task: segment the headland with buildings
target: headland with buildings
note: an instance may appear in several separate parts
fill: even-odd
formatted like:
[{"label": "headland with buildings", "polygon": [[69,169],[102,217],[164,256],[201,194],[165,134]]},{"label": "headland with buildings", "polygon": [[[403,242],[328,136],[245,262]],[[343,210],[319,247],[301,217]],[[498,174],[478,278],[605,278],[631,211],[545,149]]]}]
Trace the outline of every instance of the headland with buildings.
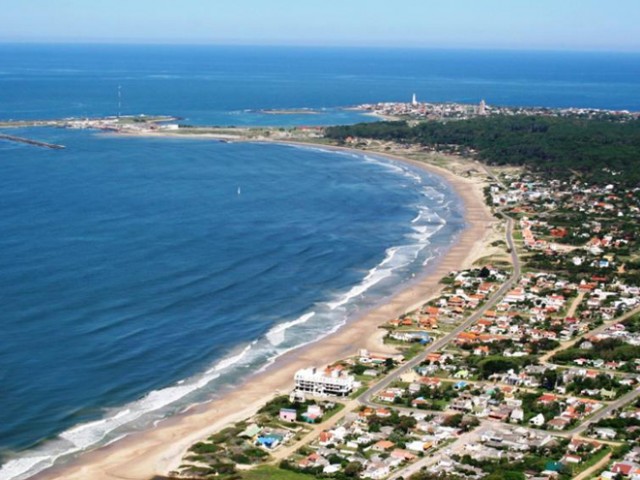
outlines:
[{"label": "headland with buildings", "polygon": [[410,102],[382,102],[371,104],[362,104],[350,108],[360,111],[364,111],[388,120],[408,119],[421,120],[462,120],[476,117],[493,116],[512,116],[516,115],[585,118],[590,119],[605,118],[626,119],[630,120],[640,118],[640,113],[623,110],[613,110],[589,108],[561,108],[539,107],[505,106],[490,105],[484,99],[476,104],[469,104],[453,102],[429,102],[419,101],[415,93]]}]

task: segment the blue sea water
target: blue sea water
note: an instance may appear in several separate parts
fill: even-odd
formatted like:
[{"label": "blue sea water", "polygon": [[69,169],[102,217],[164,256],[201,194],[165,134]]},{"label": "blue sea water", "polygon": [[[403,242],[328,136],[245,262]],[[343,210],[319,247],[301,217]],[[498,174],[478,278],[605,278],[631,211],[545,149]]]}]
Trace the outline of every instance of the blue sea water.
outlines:
[{"label": "blue sea water", "polygon": [[[228,144],[208,140],[124,138],[90,132],[38,128],[6,131],[68,146],[60,152],[0,141],[0,328],[0,450],[4,463],[0,479],[23,478],[56,459],[111,440],[221,392],[252,371],[263,368],[285,351],[318,338],[391,295],[449,245],[463,226],[460,201],[440,179],[392,162],[371,157],[278,145]],[[349,123],[372,119],[339,107],[366,102],[405,100],[414,92],[423,100],[476,102],[484,97],[489,104],[571,106],[640,110],[640,59],[639,55],[404,50],[127,46],[54,46],[0,45],[0,120],[110,115],[118,112],[117,89],[122,86],[122,114],[169,114],[184,117],[184,123],[230,125]],[[268,115],[261,109],[308,108],[319,111],[314,115]]]},{"label": "blue sea water", "polygon": [[0,359],[2,366],[2,407],[0,411],[0,437],[3,449],[13,452],[36,446],[26,457],[10,455],[0,478],[9,478],[32,464],[48,465],[50,459],[108,441],[222,391],[291,348],[319,338],[388,295],[447,244],[463,225],[459,204],[447,184],[407,167],[369,157],[278,145],[226,143],[197,139],[145,139],[58,129],[16,130],[67,146],[63,152],[0,142],[0,207],[0,301],[3,307]]},{"label": "blue sea water", "polygon": [[[62,116],[90,116],[118,113],[118,85],[122,92],[122,114],[150,113],[179,115],[193,124],[239,125],[271,124],[278,122],[301,124],[348,123],[364,119],[360,114],[335,110],[345,106],[377,101],[409,101],[413,92],[423,101],[450,101],[476,103],[484,98],[488,104],[566,107],[583,107],[640,110],[640,53],[594,53],[372,49],[172,46],[66,46],[0,45],[0,118],[58,118]],[[316,116],[306,115],[293,116],[261,115],[255,111],[279,108],[304,108],[327,109]]]}]

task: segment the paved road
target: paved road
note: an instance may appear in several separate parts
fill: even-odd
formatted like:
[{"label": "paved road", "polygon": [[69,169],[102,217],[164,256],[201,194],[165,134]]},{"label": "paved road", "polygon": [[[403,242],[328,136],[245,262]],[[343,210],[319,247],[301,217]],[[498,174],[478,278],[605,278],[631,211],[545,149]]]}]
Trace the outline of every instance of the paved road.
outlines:
[{"label": "paved road", "polygon": [[596,423],[611,413],[611,412],[624,406],[636,399],[640,394],[640,386],[624,395],[617,400],[612,402],[597,412],[585,421],[573,429],[562,432],[568,436],[578,435],[585,431],[591,423]]},{"label": "paved road", "polygon": [[427,456],[403,468],[390,476],[391,480],[405,479],[425,468],[429,467],[436,464],[444,458],[448,458],[452,455],[461,453],[466,445],[477,441],[481,433],[487,425],[485,423],[481,423],[480,427],[468,432],[464,433],[448,446],[432,455]]},{"label": "paved road", "polygon": [[[509,427],[500,421],[496,421],[484,420],[479,427],[458,437],[455,442],[442,450],[434,454],[423,458],[414,463],[409,465],[393,474],[390,478],[396,480],[403,478],[405,479],[425,468],[429,467],[436,464],[444,458],[447,458],[454,454],[458,454],[463,450],[465,445],[477,441],[480,434],[493,424],[498,424],[503,427]],[[529,428],[525,426],[521,426],[511,425],[510,427],[524,428],[542,435],[550,435],[568,438],[572,438],[579,435],[587,428],[589,424],[594,423],[603,418],[614,410],[621,407],[637,398],[640,394],[640,387],[619,399],[598,412],[585,422],[572,430],[556,432]],[[602,464],[601,460],[598,465]]]},{"label": "paved road", "polygon": [[622,315],[618,317],[606,321],[598,327],[582,335],[582,337],[587,336],[592,336],[600,333],[612,325],[619,323],[640,312],[640,306],[635,308],[628,311]]},{"label": "paved road", "polygon": [[[394,382],[403,374],[421,363],[426,355],[442,349],[455,339],[457,335],[479,320],[487,311],[495,306],[499,301],[514,285],[519,280],[521,273],[521,265],[514,242],[513,234],[514,220],[508,216],[501,209],[496,212],[507,221],[506,228],[506,238],[513,266],[513,272],[510,278],[489,299],[486,304],[459,325],[452,331],[431,344],[420,354],[393,371],[382,380],[362,394],[357,400],[362,404],[373,407],[379,407],[371,401],[378,393]],[[410,465],[395,473],[391,478],[396,479],[409,477],[423,468],[437,463],[442,457],[450,455],[472,441],[481,429],[478,428],[459,437],[451,446],[432,456],[428,456]],[[613,411],[631,402],[640,396],[640,387],[606,406],[580,425],[571,430],[555,432],[536,430],[541,433],[550,434],[569,438],[579,435],[587,429],[590,424],[595,423],[608,415]],[[505,189],[503,182],[486,167],[487,174]],[[417,409],[399,408],[405,413],[421,412],[428,413]],[[612,321],[589,333],[592,334],[597,332],[616,322]],[[619,321],[637,312],[635,309],[615,321]]]},{"label": "paved road", "polygon": [[[640,396],[640,386],[638,388],[628,393],[617,400],[607,405],[587,420],[571,430],[556,432],[553,434],[569,437],[579,435],[587,429],[589,425],[595,423],[604,418],[613,411],[626,405]],[[640,313],[640,307],[631,310],[619,317],[606,322],[599,327],[586,333],[579,338],[589,335],[594,335],[603,331],[609,326],[622,321],[637,313]],[[506,189],[505,185],[491,170],[488,166],[483,165],[486,172],[490,177],[504,189]],[[547,359],[552,355],[546,355],[541,358],[543,364],[547,364]],[[508,244],[512,251],[512,257],[513,259],[515,250],[513,246],[513,241]],[[513,240],[512,235],[508,229],[508,239]],[[504,217],[509,218],[500,211],[499,213]]]},{"label": "paved road", "polygon": [[[514,242],[513,234],[514,220],[509,216],[503,213],[502,208],[496,212],[506,220],[506,237],[507,245],[510,251],[513,270],[511,277],[495,292],[481,308],[460,324],[452,331],[428,346],[423,352],[404,364],[368,390],[363,393],[358,399],[362,404],[373,407],[377,406],[372,402],[372,398],[379,392],[384,389],[397,380],[400,376],[421,363],[426,355],[437,351],[444,348],[452,341],[456,339],[457,335],[482,318],[485,313],[496,305],[501,298],[508,292],[519,279],[521,274],[521,263]],[[489,168],[485,166],[486,173],[504,188],[506,188],[500,179],[497,178]]]},{"label": "paved road", "polygon": [[321,423],[312,425],[311,431],[305,434],[302,439],[289,445],[278,448],[272,453],[272,457],[269,463],[276,465],[282,460],[291,456],[299,449],[303,446],[308,444],[319,435],[322,431],[331,429],[333,427],[347,415],[352,412],[358,405],[357,400],[351,400],[346,402],[343,409],[328,420]]},{"label": "paved road", "polygon": [[506,236],[508,246],[511,252],[511,257],[514,269],[510,278],[491,296],[487,302],[466,320],[461,323],[452,331],[431,344],[421,353],[388,375],[382,380],[371,388],[362,394],[358,399],[362,404],[374,407],[378,405],[373,404],[372,399],[379,392],[384,389],[397,380],[400,376],[421,363],[426,355],[441,350],[457,337],[457,335],[482,318],[486,311],[494,307],[498,302],[513,286],[518,280],[521,274],[521,267],[519,258],[513,240],[513,219],[505,215],[499,210],[499,214],[503,216],[507,221]]},{"label": "paved road", "polygon": [[[557,352],[564,350],[570,346],[580,341],[581,339],[599,334],[612,325],[619,323],[627,319],[636,314],[640,313],[640,307],[636,307],[620,316],[607,321],[598,327],[595,328],[573,338],[567,342],[562,342],[558,347],[543,354],[539,359],[539,364],[546,366],[552,366],[556,365],[549,361]],[[614,371],[590,367],[589,370],[595,370],[602,371],[606,373],[612,373],[619,376],[626,377],[637,377],[637,375],[631,373]],[[573,367],[573,365],[562,365],[563,367],[568,368]]]},{"label": "paved road", "polygon": [[[525,425],[513,425],[525,429],[541,434],[548,434],[561,437],[570,438],[581,435],[591,424],[596,423],[608,415],[615,410],[623,407],[631,402],[640,396],[640,386],[624,395],[617,400],[610,403],[605,406],[593,415],[577,426],[570,430],[557,431],[551,430],[544,430],[532,428]],[[494,422],[504,425],[504,423],[497,421]]]}]

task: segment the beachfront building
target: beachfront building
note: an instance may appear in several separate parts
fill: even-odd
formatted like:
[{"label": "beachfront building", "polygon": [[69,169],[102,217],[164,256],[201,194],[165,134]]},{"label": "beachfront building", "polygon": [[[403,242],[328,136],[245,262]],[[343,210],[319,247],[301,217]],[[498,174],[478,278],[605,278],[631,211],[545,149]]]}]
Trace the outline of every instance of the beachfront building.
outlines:
[{"label": "beachfront building", "polygon": [[297,418],[297,411],[294,409],[282,408],[279,412],[279,419],[283,421],[291,423],[296,422]]},{"label": "beachfront building", "polygon": [[317,396],[348,396],[354,388],[355,384],[355,378],[351,375],[346,374],[343,370],[335,368],[329,368],[322,370],[312,367],[297,371],[294,377],[295,385],[295,390],[311,394]]}]

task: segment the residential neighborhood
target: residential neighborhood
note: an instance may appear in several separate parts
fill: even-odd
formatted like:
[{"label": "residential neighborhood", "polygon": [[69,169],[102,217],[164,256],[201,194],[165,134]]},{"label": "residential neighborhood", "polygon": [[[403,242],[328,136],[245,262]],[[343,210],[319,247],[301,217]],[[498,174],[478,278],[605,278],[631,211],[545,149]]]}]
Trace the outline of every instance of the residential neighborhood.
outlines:
[{"label": "residential neighborhood", "polygon": [[604,185],[555,180],[512,169],[488,171],[484,196],[500,219],[501,234],[491,242],[491,254],[479,259],[469,268],[450,272],[441,279],[439,290],[423,304],[380,325],[385,352],[361,349],[338,361],[298,370],[290,396],[270,411],[270,418],[258,417],[237,425],[243,446],[216,448],[215,463],[202,456],[202,445],[178,474],[184,478],[201,469],[222,477],[243,468],[268,464],[305,478],[436,479],[640,479],[640,256],[638,252],[640,209],[640,190],[612,184]]}]

